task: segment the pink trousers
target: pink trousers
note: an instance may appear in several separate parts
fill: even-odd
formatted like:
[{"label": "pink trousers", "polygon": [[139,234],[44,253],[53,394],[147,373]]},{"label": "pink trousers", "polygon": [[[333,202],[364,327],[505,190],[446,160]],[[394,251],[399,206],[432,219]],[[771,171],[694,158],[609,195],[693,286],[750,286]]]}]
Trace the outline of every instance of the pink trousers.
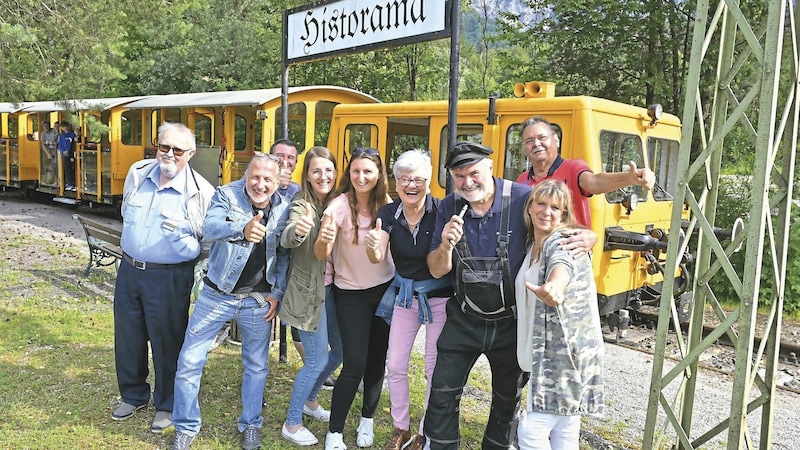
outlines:
[{"label": "pink trousers", "polygon": [[[395,427],[405,430],[409,430],[410,422],[410,397],[408,369],[414,342],[421,325],[418,321],[418,303],[415,299],[411,308],[394,307],[389,336],[387,359],[387,381],[391,402],[391,413]],[[426,390],[424,407],[427,408],[430,391],[430,383],[437,357],[437,341],[446,320],[446,312],[445,308],[448,298],[437,297],[428,299],[432,312],[433,322],[425,325],[425,364]],[[424,415],[420,420],[418,435],[422,434]]]}]

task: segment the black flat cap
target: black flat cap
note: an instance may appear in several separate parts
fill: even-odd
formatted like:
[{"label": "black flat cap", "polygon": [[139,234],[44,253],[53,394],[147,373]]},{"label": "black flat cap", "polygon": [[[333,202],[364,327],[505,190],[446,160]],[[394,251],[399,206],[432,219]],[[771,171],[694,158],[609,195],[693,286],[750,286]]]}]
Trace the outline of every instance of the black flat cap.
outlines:
[{"label": "black flat cap", "polygon": [[493,153],[492,149],[481,144],[470,142],[459,142],[452,147],[449,151],[444,166],[447,169],[451,169],[466,165],[471,164],[488,157]]}]

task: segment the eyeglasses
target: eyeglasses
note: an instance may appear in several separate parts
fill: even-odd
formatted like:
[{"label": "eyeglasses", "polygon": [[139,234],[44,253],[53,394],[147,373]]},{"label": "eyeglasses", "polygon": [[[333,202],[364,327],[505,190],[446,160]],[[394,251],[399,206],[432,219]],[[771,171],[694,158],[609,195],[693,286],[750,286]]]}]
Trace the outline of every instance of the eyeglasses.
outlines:
[{"label": "eyeglasses", "polygon": [[313,178],[321,178],[324,176],[328,178],[332,178],[334,175],[334,169],[330,168],[327,168],[323,170],[321,169],[316,169],[311,172],[310,175]]},{"label": "eyeglasses", "polygon": [[353,150],[352,156],[355,157],[359,156],[364,153],[365,153],[370,156],[376,157],[380,157],[379,153],[376,149],[372,148],[366,148],[358,147]]},{"label": "eyeglasses", "polygon": [[527,147],[532,147],[537,141],[543,143],[550,139],[551,135],[541,135],[530,138],[529,138],[524,141],[524,145]]},{"label": "eyeglasses", "polygon": [[190,151],[164,144],[159,144],[158,147],[160,152],[164,153],[168,153],[172,151],[174,156],[179,157],[181,157],[185,152]]},{"label": "eyeglasses", "polygon": [[413,183],[417,187],[423,187],[428,179],[419,177],[415,178],[401,177],[397,179],[398,184],[404,187],[411,185]]}]

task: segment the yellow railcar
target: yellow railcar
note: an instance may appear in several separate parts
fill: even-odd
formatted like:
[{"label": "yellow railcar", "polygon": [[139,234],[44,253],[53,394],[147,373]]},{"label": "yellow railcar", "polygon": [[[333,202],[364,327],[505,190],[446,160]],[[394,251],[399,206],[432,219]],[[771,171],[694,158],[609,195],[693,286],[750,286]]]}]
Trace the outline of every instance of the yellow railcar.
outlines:
[{"label": "yellow railcar", "polygon": [[[214,185],[224,184],[241,177],[254,151],[268,151],[273,142],[282,136],[281,88],[255,90],[182,94],[152,96],[127,104],[125,108],[144,111],[144,135],[147,143],[152,143],[156,136],[158,125],[165,121],[181,122],[194,130],[197,138],[197,152],[190,163]],[[301,152],[315,145],[325,145],[328,141],[328,134],[334,107],[341,104],[378,102],[375,98],[355,90],[332,86],[289,87],[288,105],[289,111],[289,138],[296,142]],[[154,155],[154,146],[148,148],[148,155]],[[295,180],[299,181],[300,173],[295,171]],[[303,164],[301,155],[298,165]]]},{"label": "yellow railcar", "polygon": [[[639,167],[649,167],[656,173],[657,187],[651,193],[635,186],[591,198],[592,227],[599,239],[593,253],[593,262],[602,314],[657,301],[663,276],[659,269],[667,259],[664,252],[670,222],[681,127],[679,119],[675,115],[661,114],[660,108],[643,108],[587,96],[555,96],[555,86],[550,83],[531,82],[517,85],[515,98],[493,98],[473,100],[459,100],[457,108],[457,140],[479,142],[494,149],[493,157],[496,176],[514,180],[529,167],[520,140],[520,126],[524,120],[535,115],[542,115],[555,126],[561,138],[562,157],[584,159],[595,172],[628,171],[628,161],[635,161]],[[443,197],[447,191],[448,175],[444,168],[448,133],[448,105],[446,101],[342,105],[335,108],[328,147],[337,151],[340,168],[344,168],[353,148],[367,146],[377,148],[387,163],[387,171],[391,174],[392,164],[399,154],[411,148],[426,148],[431,150],[434,181],[430,184],[433,195]],[[682,268],[675,276],[683,282],[688,272]],[[688,297],[678,297],[685,302]]]}]

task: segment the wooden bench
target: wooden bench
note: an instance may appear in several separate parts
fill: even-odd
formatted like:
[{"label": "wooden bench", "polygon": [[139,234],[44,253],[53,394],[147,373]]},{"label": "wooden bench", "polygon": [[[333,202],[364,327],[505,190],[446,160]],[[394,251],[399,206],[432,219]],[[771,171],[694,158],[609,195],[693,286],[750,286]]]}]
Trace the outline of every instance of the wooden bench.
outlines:
[{"label": "wooden bench", "polygon": [[84,277],[88,276],[90,270],[92,266],[101,267],[113,264],[118,268],[119,262],[123,255],[120,245],[121,233],[121,229],[117,229],[88,219],[77,214],[73,214],[73,219],[77,220],[83,227],[89,247],[90,260],[84,272]]}]

